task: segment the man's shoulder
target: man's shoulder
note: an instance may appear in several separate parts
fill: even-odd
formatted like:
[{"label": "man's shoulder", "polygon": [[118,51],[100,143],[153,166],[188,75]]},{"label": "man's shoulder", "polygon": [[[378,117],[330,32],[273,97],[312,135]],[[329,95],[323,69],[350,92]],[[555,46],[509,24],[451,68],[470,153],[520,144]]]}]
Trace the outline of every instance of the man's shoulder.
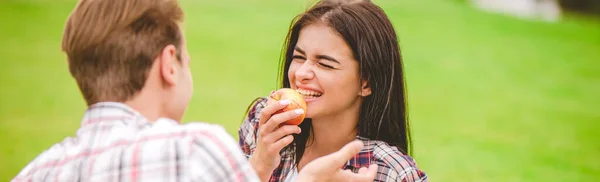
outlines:
[{"label": "man's shoulder", "polygon": [[[158,120],[150,127],[143,130],[136,138],[132,140],[132,144],[128,147],[133,147],[137,145],[159,146],[172,147],[174,143],[180,146],[186,146],[203,147],[201,146],[196,146],[200,143],[213,143],[217,145],[224,145],[226,146],[233,145],[237,146],[236,142],[230,134],[220,125],[203,122],[190,122],[183,124],[169,122],[165,122]],[[149,150],[153,150],[149,147],[145,147]]]},{"label": "man's shoulder", "polygon": [[38,155],[24,167],[13,181],[18,181],[26,177],[30,178],[34,173],[31,171],[40,171],[40,169],[48,168],[52,168],[56,167],[60,163],[61,159],[63,159],[70,153],[79,153],[72,149],[77,148],[73,146],[75,138],[71,137],[67,137],[62,141],[58,143],[54,144],[49,148],[45,150]]},{"label": "man's shoulder", "polygon": [[73,177],[79,177],[83,180],[90,180],[109,181],[125,174],[131,169],[139,168],[145,176],[158,176],[167,175],[168,171],[145,173],[157,169],[179,169],[177,166],[186,164],[195,151],[200,150],[204,151],[213,150],[214,146],[221,146],[220,150],[228,149],[235,152],[232,148],[237,146],[232,138],[223,127],[215,124],[196,122],[181,124],[171,121],[160,119],[149,127],[136,130],[129,134],[122,134],[120,130],[111,130],[103,136],[67,138],[61,142],[54,145],[39,155],[24,168],[13,181],[21,181],[26,180],[41,181],[50,180],[50,178],[69,181],[78,180]]},{"label": "man's shoulder", "polygon": [[187,133],[187,137],[189,137],[196,140],[204,138],[209,138],[213,140],[225,140],[230,141],[228,140],[234,141],[233,137],[229,134],[223,126],[216,124],[207,123],[203,122],[189,122],[189,123],[178,125],[178,130],[183,131],[181,132]]},{"label": "man's shoulder", "polygon": [[180,124],[173,121],[163,120],[159,119],[150,127],[143,130],[141,133],[142,136],[149,135],[169,135],[175,139],[179,138],[183,138],[191,136],[198,136],[198,134],[208,134],[222,136],[224,135],[229,136],[224,128],[220,125],[203,122],[189,122],[184,124]]}]

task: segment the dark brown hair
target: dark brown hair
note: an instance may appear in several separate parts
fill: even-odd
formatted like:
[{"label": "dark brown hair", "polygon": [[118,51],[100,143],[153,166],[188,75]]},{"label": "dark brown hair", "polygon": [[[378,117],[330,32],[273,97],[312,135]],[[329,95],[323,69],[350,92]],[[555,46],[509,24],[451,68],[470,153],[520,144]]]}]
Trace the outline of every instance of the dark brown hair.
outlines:
[{"label": "dark brown hair", "polygon": [[[411,154],[411,148],[409,124],[407,117],[406,98],[406,91],[403,72],[402,59],[396,33],[390,21],[384,11],[378,6],[367,0],[324,0],[317,3],[305,12],[297,16],[292,22],[282,52],[282,56],[279,74],[281,87],[290,88],[288,70],[292,61],[293,52],[298,40],[299,34],[303,27],[315,23],[323,23],[337,31],[351,49],[354,57],[359,64],[360,81],[367,81],[373,93],[365,98],[360,108],[359,119],[357,127],[359,135],[374,140],[380,140],[397,147],[405,154]],[[310,132],[304,132],[295,136],[296,154],[296,165],[303,155]],[[311,131],[311,119],[306,119],[300,126],[303,131]]]},{"label": "dark brown hair", "polygon": [[174,45],[177,49],[177,55],[180,59],[182,38],[179,25],[183,20],[183,13],[177,0],[80,0],[66,22],[62,43],[62,50],[67,54],[70,72],[75,79],[88,105],[104,101],[126,101],[143,88],[148,73],[155,59],[167,45]]}]

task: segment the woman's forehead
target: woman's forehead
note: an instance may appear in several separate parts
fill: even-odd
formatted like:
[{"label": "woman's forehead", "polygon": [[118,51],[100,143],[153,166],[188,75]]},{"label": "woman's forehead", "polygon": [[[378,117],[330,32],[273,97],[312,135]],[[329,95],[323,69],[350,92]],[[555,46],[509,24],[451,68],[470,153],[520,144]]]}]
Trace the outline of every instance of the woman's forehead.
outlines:
[{"label": "woman's forehead", "polygon": [[298,48],[307,54],[334,54],[338,56],[352,56],[351,50],[344,39],[335,30],[330,27],[323,24],[311,24],[301,29],[299,35],[298,41],[295,48]]}]

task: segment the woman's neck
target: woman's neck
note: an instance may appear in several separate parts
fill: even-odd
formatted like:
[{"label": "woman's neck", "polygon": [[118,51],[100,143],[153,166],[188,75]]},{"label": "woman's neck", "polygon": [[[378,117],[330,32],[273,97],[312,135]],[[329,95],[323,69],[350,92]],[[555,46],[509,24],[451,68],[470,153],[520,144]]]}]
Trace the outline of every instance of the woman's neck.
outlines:
[{"label": "woman's neck", "polygon": [[360,106],[361,102],[357,101],[356,103],[340,112],[333,113],[324,116],[312,117],[312,130],[308,138],[303,156],[302,156],[298,165],[299,169],[309,162],[317,158],[330,154],[339,150],[345,145],[354,140],[357,135],[357,123],[358,125]]},{"label": "woman's neck", "polygon": [[346,144],[352,141],[356,138],[357,132],[357,128],[358,116],[357,112],[348,112],[329,117],[312,118],[312,128],[314,132],[311,132],[311,135],[308,140],[307,145],[307,150],[311,150],[311,153],[316,154],[320,156],[329,154],[339,150]]},{"label": "woman's neck", "polygon": [[356,112],[352,114],[337,115],[336,117],[330,117],[312,118],[312,132],[311,132],[307,142],[305,151],[298,165],[299,171],[309,162],[319,157],[330,154],[339,150],[348,143],[354,140],[357,134],[356,125],[358,121],[358,116]]}]

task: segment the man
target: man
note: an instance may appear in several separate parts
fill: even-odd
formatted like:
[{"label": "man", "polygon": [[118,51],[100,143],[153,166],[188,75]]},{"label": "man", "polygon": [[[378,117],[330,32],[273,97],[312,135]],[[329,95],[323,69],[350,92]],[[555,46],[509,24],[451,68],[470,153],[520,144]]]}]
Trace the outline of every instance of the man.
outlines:
[{"label": "man", "polygon": [[[76,137],[68,138],[47,150],[30,162],[12,181],[258,181],[258,178],[234,140],[219,126],[202,123],[194,123],[183,125],[179,124],[192,94],[192,79],[189,67],[190,61],[181,27],[183,13],[176,0],[80,0],[68,19],[63,37],[62,48],[68,57],[69,69],[88,105]],[[307,165],[298,176],[298,181],[317,181],[342,180],[373,181],[377,167],[362,170],[358,174],[340,170],[342,165],[362,148],[361,142],[353,142],[337,152],[319,159]],[[290,119],[295,116],[291,113],[284,116]]]}]

